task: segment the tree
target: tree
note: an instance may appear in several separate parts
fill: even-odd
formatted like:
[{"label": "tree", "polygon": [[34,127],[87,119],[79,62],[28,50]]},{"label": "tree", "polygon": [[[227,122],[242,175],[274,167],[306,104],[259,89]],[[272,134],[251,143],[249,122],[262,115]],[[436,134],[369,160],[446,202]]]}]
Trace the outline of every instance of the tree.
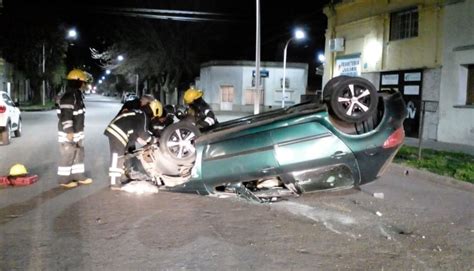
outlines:
[{"label": "tree", "polygon": [[[35,102],[39,102],[41,98],[40,92],[42,79],[45,79],[55,90],[60,86],[65,75],[65,66],[64,61],[67,48],[67,43],[64,38],[64,29],[51,22],[41,23],[5,16],[2,20],[0,39],[0,47],[1,55],[5,60],[14,65],[16,69],[22,71],[30,80],[34,93],[33,98]],[[45,49],[45,74],[42,75],[43,45]]]},{"label": "tree", "polygon": [[[170,96],[176,96],[175,90],[184,82],[191,82],[199,71],[200,56],[205,51],[206,45],[203,38],[200,42],[198,38],[203,36],[202,25],[162,21],[161,22],[140,20],[134,24],[128,23],[126,27],[119,28],[115,43],[103,52],[91,49],[92,57],[101,61],[101,64],[104,69],[110,69],[117,73],[129,78],[133,82],[137,73],[142,80],[149,80],[159,86],[159,90]],[[124,60],[120,62],[116,57],[123,54]]]}]

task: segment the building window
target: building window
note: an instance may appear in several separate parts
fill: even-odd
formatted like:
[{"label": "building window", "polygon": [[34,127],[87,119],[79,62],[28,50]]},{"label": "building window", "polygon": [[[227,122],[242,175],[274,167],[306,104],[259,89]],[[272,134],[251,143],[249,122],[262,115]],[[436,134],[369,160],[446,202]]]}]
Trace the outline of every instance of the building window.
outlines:
[{"label": "building window", "polygon": [[221,96],[222,102],[229,103],[233,103],[234,97],[234,87],[231,85],[222,85],[220,86],[221,92]]},{"label": "building window", "polygon": [[466,92],[467,96],[466,97],[466,104],[469,105],[474,105],[474,64],[470,64],[472,65],[468,65],[467,87]]},{"label": "building window", "polygon": [[[247,89],[244,94],[244,99],[245,105],[249,105],[254,104],[254,100],[255,90],[253,89]],[[260,104],[263,104],[263,98],[264,100],[263,92],[262,90],[260,93]]]},{"label": "building window", "polygon": [[[285,80],[285,87],[286,89],[290,87],[290,82],[289,78],[286,77]],[[283,88],[283,78],[280,78],[280,87]]]},{"label": "building window", "polygon": [[391,15],[390,36],[390,40],[397,40],[410,38],[418,36],[418,11],[416,7],[411,9],[393,13]]}]

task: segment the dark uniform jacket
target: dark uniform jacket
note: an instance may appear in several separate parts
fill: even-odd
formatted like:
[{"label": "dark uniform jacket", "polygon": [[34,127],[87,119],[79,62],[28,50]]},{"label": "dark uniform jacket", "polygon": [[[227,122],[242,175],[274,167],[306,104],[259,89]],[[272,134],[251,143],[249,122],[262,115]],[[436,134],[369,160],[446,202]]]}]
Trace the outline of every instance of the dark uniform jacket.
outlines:
[{"label": "dark uniform jacket", "polygon": [[60,99],[57,111],[59,120],[58,123],[58,142],[68,142],[67,134],[72,133],[74,134],[74,142],[78,142],[84,138],[84,129],[85,107],[83,99],[82,92],[78,89],[67,89],[66,91]]},{"label": "dark uniform jacket", "polygon": [[191,104],[190,103],[190,107],[192,110],[191,114],[195,116],[196,125],[200,128],[206,128],[214,125],[218,123],[217,119],[210,106],[201,98],[199,98]]},{"label": "dark uniform jacket", "polygon": [[125,148],[133,147],[138,138],[140,138],[144,141],[148,143],[152,141],[152,136],[149,130],[149,119],[143,111],[139,110],[132,110],[121,113],[113,119],[104,132],[105,135],[116,138],[120,142],[124,145]]}]

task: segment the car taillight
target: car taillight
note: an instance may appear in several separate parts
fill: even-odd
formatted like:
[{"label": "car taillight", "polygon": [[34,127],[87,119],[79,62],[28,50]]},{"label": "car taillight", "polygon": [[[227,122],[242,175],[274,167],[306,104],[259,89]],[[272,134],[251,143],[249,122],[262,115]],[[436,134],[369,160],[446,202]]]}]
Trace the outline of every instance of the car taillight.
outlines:
[{"label": "car taillight", "polygon": [[387,138],[383,145],[383,148],[391,148],[399,145],[402,144],[405,137],[405,133],[403,127],[400,127]]},{"label": "car taillight", "polygon": [[6,106],[1,106],[0,104],[0,113],[2,113],[6,112]]}]

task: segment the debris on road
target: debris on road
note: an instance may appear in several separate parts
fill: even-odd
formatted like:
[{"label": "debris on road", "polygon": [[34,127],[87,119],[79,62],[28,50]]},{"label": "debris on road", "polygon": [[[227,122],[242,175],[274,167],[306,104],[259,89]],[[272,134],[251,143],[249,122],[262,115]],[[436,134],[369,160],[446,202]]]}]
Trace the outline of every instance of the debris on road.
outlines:
[{"label": "debris on road", "polygon": [[375,214],[380,217],[382,216],[382,213],[378,211],[377,210]]},{"label": "debris on road", "polygon": [[309,254],[309,251],[305,249],[298,249],[297,252],[303,254]]},{"label": "debris on road", "polygon": [[159,190],[158,187],[148,182],[144,181],[133,181],[129,183],[128,183],[121,187],[121,190],[126,192],[140,194],[151,194],[158,193]]},{"label": "debris on road", "polygon": [[373,195],[373,197],[381,199],[384,199],[384,193],[382,192],[374,192]]}]

